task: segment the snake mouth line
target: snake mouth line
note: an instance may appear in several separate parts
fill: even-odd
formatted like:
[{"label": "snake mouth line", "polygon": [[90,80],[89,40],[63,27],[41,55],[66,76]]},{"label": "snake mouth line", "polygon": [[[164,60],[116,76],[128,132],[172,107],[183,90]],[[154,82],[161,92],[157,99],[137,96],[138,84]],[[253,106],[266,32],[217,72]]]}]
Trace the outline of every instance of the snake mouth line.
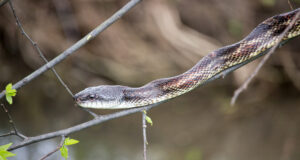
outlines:
[{"label": "snake mouth line", "polygon": [[91,102],[87,101],[89,102],[76,102],[80,107],[87,108],[96,108],[101,105],[105,106],[109,106],[107,105],[104,104],[104,105],[100,102]]}]

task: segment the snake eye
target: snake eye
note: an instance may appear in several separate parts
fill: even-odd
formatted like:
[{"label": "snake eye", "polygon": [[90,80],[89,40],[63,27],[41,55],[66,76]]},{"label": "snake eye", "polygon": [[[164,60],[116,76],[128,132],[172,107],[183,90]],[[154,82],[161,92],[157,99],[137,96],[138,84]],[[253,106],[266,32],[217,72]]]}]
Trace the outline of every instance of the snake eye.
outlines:
[{"label": "snake eye", "polygon": [[91,99],[93,99],[97,96],[94,94],[90,94],[89,97]]}]

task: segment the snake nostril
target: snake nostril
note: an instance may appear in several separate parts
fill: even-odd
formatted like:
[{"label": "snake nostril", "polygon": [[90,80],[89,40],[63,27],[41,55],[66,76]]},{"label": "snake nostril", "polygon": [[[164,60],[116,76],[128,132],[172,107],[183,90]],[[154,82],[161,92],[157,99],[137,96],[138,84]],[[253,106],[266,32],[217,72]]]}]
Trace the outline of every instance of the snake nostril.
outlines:
[{"label": "snake nostril", "polygon": [[78,96],[74,96],[73,99],[75,102],[80,102],[81,100],[82,99]]}]

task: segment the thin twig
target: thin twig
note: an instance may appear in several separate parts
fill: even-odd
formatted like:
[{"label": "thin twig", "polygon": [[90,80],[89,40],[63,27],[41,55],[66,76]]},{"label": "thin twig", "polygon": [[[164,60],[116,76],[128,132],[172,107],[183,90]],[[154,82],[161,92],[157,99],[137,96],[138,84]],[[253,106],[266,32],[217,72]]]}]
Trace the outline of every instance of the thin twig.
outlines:
[{"label": "thin twig", "polygon": [[9,0],[0,0],[0,7],[1,7],[6,4]]},{"label": "thin twig", "polygon": [[68,135],[72,133],[80,131],[87,128],[110,120],[125,116],[131,114],[143,111],[144,110],[148,110],[158,105],[159,104],[155,104],[153,105],[142,107],[129,109],[106,115],[100,116],[92,120],[76,125],[72,127],[56,131],[48,133],[33,137],[29,137],[26,139],[18,143],[16,143],[8,149],[9,151],[29,145],[35,143],[45,140],[64,135]]},{"label": "thin twig", "polygon": [[[132,0],[129,2],[123,7],[119,10],[113,15],[85,36],[63,52],[55,58],[49,62],[32,73],[13,85],[13,89],[18,89],[25,85],[42,74],[43,73],[63,60],[68,56],[72,54],[87,43],[88,42],[93,39],[111,25],[119,19],[126,13],[136,5],[143,0]],[[4,89],[0,94],[0,99],[4,97],[5,93]]]},{"label": "thin twig", "polygon": [[[17,25],[19,28],[21,32],[21,34],[25,36],[30,42],[36,50],[40,56],[45,62],[46,63],[48,63],[48,60],[47,60],[39,47],[36,42],[34,42],[31,38],[25,31],[17,15],[13,5],[11,1],[12,0],[9,0],[9,5],[11,9],[17,24]],[[58,74],[54,68],[55,67],[51,67],[51,69],[59,81],[71,96],[73,97],[73,93],[72,92],[64,82],[60,76]]]},{"label": "thin twig", "polygon": [[294,9],[290,1],[291,0],[287,0],[288,3],[291,10],[295,10]]},{"label": "thin twig", "polygon": [[97,117],[101,116],[91,111],[90,109],[81,107],[76,104],[74,104],[84,111],[88,113],[94,117],[95,118],[99,118]]},{"label": "thin twig", "polygon": [[254,71],[244,83],[239,88],[235,90],[234,94],[231,100],[231,105],[233,106],[235,104],[236,100],[241,93],[245,90],[246,90],[249,84],[252,80],[258,73],[262,67],[265,63],[270,57],[278,47],[281,41],[284,37],[288,31],[289,30],[290,30],[293,25],[294,25],[300,14],[300,12],[298,12],[292,20],[291,22],[280,35],[277,42],[268,52],[262,60],[258,65]]},{"label": "thin twig", "polygon": [[59,150],[63,145],[65,140],[65,136],[63,135],[62,134],[60,144],[52,151],[47,154],[40,159],[40,160],[44,160]]},{"label": "thin twig", "polygon": [[143,137],[143,156],[144,160],[147,160],[147,144],[148,144],[146,132],[147,125],[146,120],[146,110],[143,110],[142,115],[142,121]]},{"label": "thin twig", "polygon": [[9,120],[9,122],[11,126],[11,128],[14,130],[12,130],[8,133],[0,136],[1,137],[9,136],[11,135],[15,135],[24,140],[25,139],[29,138],[27,137],[18,131],[16,127],[12,118],[12,117],[9,112],[3,104],[1,104],[2,107],[5,113],[6,113]]},{"label": "thin twig", "polygon": [[14,135],[16,134],[12,131],[8,132],[10,133],[7,133],[0,135],[0,139],[2,137],[12,136],[10,135]]}]

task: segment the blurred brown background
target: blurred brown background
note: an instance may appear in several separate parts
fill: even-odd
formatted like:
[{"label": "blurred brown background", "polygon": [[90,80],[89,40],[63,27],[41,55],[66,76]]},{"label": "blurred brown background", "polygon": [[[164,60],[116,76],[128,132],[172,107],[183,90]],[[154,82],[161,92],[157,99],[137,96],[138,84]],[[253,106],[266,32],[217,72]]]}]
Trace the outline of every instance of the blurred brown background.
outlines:
[{"label": "blurred brown background", "polygon": [[[242,94],[233,108],[229,104],[233,93],[252,72],[259,61],[253,62],[229,75],[224,79],[217,80],[153,109],[148,113],[154,122],[154,126],[148,128],[148,158],[154,160],[296,160],[300,159],[300,56],[299,37],[278,50],[264,66],[246,91]],[[70,88],[75,93],[89,86],[107,84],[116,84],[132,86],[140,86],[154,79],[176,75],[192,67],[200,58],[216,48],[236,42],[246,36],[259,23],[270,16],[291,10],[286,0],[149,0],[144,0],[116,23],[74,54],[55,67]],[[82,37],[128,2],[124,0],[56,0],[43,1],[35,0],[13,0],[16,11],[26,31],[38,44],[49,60],[56,56]],[[58,82],[52,72],[48,71],[18,91],[14,104],[9,107],[18,128],[28,137],[68,127],[85,121],[91,118],[86,113],[75,107],[72,98]],[[81,141],[70,149],[71,159],[132,160],[142,159],[142,137],[141,114],[135,114],[104,123],[71,135],[70,137]],[[8,5],[0,7],[0,87],[2,91],[9,82],[15,83],[44,64],[27,39],[20,34]],[[10,159],[37,159],[57,146],[59,139],[39,143],[14,151],[19,156]],[[0,133],[7,133],[9,125],[5,113],[0,110]],[[0,145],[18,140],[13,138],[0,138]],[[291,0],[293,7],[297,9],[300,5],[300,0]],[[62,159],[57,153],[49,159]],[[97,110],[100,115],[113,111]],[[6,103],[2,98],[1,103]]]}]

